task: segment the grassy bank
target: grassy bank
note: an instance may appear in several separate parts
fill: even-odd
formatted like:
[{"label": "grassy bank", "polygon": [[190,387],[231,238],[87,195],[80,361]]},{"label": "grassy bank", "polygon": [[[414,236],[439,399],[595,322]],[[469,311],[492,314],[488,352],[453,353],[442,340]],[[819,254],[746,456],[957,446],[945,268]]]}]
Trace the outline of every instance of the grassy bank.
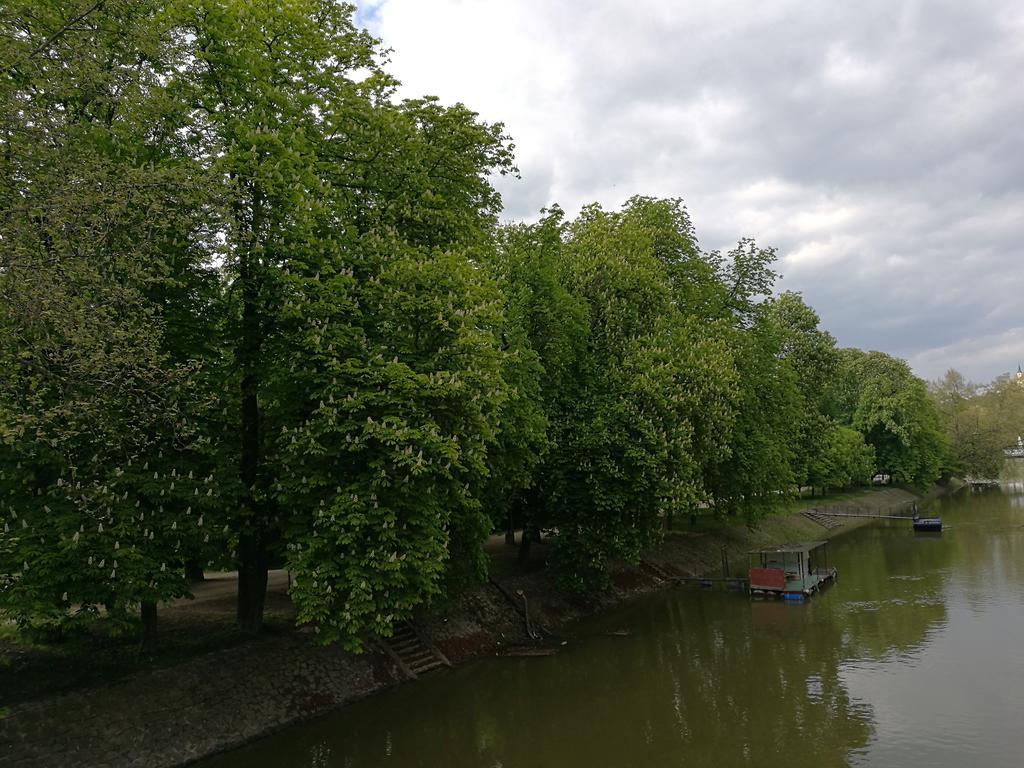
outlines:
[{"label": "grassy bank", "polygon": [[908,491],[896,488],[877,488],[831,495],[817,498],[795,499],[786,503],[780,511],[761,520],[754,529],[740,522],[732,524],[720,522],[703,531],[692,531],[682,528],[672,531],[662,546],[650,555],[650,559],[671,568],[683,571],[683,575],[719,575],[721,568],[721,547],[726,547],[733,576],[747,569],[747,553],[753,550],[791,542],[830,539],[871,522],[871,518],[836,518],[839,527],[827,529],[802,514],[804,510],[831,511],[858,513],[893,511],[912,503],[920,497]]},{"label": "grassy bank", "polygon": [[917,495],[898,488],[873,488],[816,498],[794,499],[751,528],[739,520],[699,517],[693,526],[688,519],[678,519],[659,546],[645,553],[639,566],[616,562],[612,568],[610,589],[597,593],[578,595],[561,588],[552,568],[547,567],[551,554],[551,543],[534,544],[528,561],[519,564],[516,549],[497,543],[491,551],[494,572],[500,574],[499,585],[489,584],[470,591],[419,619],[450,659],[459,660],[484,652],[533,642],[527,635],[525,612],[529,612],[531,622],[557,638],[568,632],[573,621],[666,586],[665,576],[720,576],[724,546],[732,575],[746,572],[748,551],[789,542],[829,539],[871,522],[871,518],[834,518],[841,523],[830,530],[801,514],[805,510],[863,512],[895,510],[919,499]]}]

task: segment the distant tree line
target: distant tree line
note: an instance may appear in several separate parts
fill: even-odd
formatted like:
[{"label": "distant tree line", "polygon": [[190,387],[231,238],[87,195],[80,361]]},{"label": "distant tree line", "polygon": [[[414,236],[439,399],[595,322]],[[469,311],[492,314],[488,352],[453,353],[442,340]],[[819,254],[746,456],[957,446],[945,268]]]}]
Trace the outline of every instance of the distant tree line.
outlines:
[{"label": "distant tree line", "polygon": [[998,479],[1003,469],[1005,458],[1004,449],[1016,445],[1018,437],[1024,433],[1024,385],[1015,377],[1001,375],[987,385],[971,383],[958,371],[950,368],[943,378],[931,383],[930,390],[938,410],[949,446],[947,471],[952,474],[988,479]]},{"label": "distant tree line", "polygon": [[486,574],[483,541],[491,532],[521,526],[525,548],[541,529],[555,531],[556,564],[567,584],[583,590],[604,584],[610,559],[635,560],[677,515],[716,515],[754,522],[799,488],[835,489],[863,483],[877,470],[924,488],[944,466],[944,437],[936,407],[905,363],[882,354],[840,349],[797,293],[775,295],[774,251],[744,239],[728,253],[703,251],[681,201],[634,197],[616,212],[589,205],[573,220],[553,206],[534,224],[501,225],[493,174],[516,173],[510,137],[462,105],[446,106],[431,98],[399,100],[379,43],[353,24],[353,7],[325,0],[289,2],[107,0],[103,3],[13,0],[0,13],[0,609],[23,626],[63,627],[97,614],[154,633],[158,603],[189,593],[188,572],[211,562],[239,570],[238,622],[249,633],[261,628],[268,567],[288,565],[300,622],[313,622],[321,638],[354,647],[424,604]]}]

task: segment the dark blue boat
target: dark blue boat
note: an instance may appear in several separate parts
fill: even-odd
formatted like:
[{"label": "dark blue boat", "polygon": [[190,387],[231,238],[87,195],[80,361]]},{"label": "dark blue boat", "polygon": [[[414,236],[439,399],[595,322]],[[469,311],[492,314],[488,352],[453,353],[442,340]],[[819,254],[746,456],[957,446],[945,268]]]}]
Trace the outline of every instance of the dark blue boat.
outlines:
[{"label": "dark blue boat", "polygon": [[941,532],[942,528],[941,518],[937,517],[921,518],[915,514],[912,523],[914,531],[925,532]]}]

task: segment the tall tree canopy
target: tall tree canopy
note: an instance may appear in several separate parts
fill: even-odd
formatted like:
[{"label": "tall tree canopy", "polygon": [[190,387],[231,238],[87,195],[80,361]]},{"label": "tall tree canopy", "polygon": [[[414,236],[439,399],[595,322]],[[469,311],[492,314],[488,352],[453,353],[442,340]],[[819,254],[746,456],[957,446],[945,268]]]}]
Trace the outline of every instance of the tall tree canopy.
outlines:
[{"label": "tall tree canopy", "polygon": [[875,449],[876,471],[890,474],[895,480],[925,488],[937,479],[944,460],[946,445],[934,403],[929,397],[924,382],[915,376],[905,362],[880,352],[864,352],[854,349],[842,349],[840,353],[839,371],[831,392],[831,407],[836,420],[861,432],[866,442]]},{"label": "tall tree canopy", "polygon": [[[115,615],[186,592],[181,563],[206,551],[218,516],[221,484],[212,484],[210,448],[202,427],[211,407],[193,358],[204,343],[197,329],[211,321],[216,282],[203,246],[213,236],[203,212],[206,199],[204,182],[177,131],[186,108],[167,98],[161,84],[169,75],[175,47],[159,4],[112,2],[75,10],[56,3],[17,4],[4,12],[0,96],[3,143],[0,230],[0,508],[6,514],[0,571],[7,583],[0,596],[10,614],[24,620],[41,617],[58,624],[103,605]],[[71,603],[84,610],[69,615]]]},{"label": "tall tree canopy", "polygon": [[[798,293],[784,292],[769,304],[768,313],[779,337],[781,345],[779,353],[792,369],[798,394],[798,402],[795,409],[797,420],[792,466],[795,483],[801,487],[813,480],[811,469],[816,459],[827,450],[830,437],[835,437],[836,432],[830,432],[828,420],[823,410],[825,393],[836,373],[838,361],[834,338],[826,331],[819,328],[818,314],[805,303]],[[829,482],[833,487],[840,484]]]},{"label": "tall tree canopy", "polygon": [[565,230],[561,277],[569,292],[585,304],[587,344],[569,368],[558,423],[563,425],[547,466],[550,479],[550,518],[560,531],[556,545],[569,582],[582,586],[603,580],[609,558],[636,559],[660,532],[664,518],[673,512],[688,509],[706,499],[702,475],[703,465],[727,454],[723,438],[733,418],[731,392],[734,381],[728,347],[703,327],[702,319],[714,279],[714,271],[700,256],[690,221],[679,202],[634,198],[617,214],[591,205]]},{"label": "tall tree canopy", "polygon": [[568,584],[581,589],[605,583],[612,559],[636,560],[677,514],[735,515],[752,523],[799,485],[855,483],[872,459],[901,479],[923,485],[936,476],[944,447],[936,411],[906,364],[878,353],[841,352],[797,294],[775,296],[774,251],[745,238],[726,253],[703,251],[682,201],[634,197],[617,211],[591,204],[570,220],[554,205],[534,224],[498,225],[501,202],[491,178],[514,171],[511,139],[465,106],[428,98],[400,100],[380,43],[355,25],[353,6],[329,0],[116,0],[72,2],[14,0],[0,9],[0,609],[24,623],[58,627],[99,612],[126,622],[138,610],[152,635],[158,603],[187,594],[189,563],[235,563],[239,571],[238,623],[248,633],[260,630],[269,566],[290,567],[299,620],[314,623],[321,638],[355,648],[448,590],[484,576],[484,540],[496,526],[524,525],[524,549],[542,527],[556,532],[556,560]]},{"label": "tall tree canopy", "polygon": [[227,327],[238,383],[239,470],[242,490],[235,527],[239,538],[239,620],[244,628],[258,629],[272,549],[284,540],[299,583],[293,594],[302,619],[317,620],[328,636],[352,642],[367,626],[381,632],[437,591],[445,568],[479,556],[479,542],[488,529],[479,499],[500,405],[507,396],[495,334],[501,297],[472,266],[474,251],[487,247],[500,202],[487,175],[511,170],[510,151],[500,125],[486,126],[461,104],[447,109],[431,99],[393,103],[394,81],[381,70],[377,42],[352,24],[352,7],[324,0],[286,3],[193,3],[181,19],[193,55],[176,86],[196,105],[195,138],[226,203],[223,255],[236,306],[236,320]]}]

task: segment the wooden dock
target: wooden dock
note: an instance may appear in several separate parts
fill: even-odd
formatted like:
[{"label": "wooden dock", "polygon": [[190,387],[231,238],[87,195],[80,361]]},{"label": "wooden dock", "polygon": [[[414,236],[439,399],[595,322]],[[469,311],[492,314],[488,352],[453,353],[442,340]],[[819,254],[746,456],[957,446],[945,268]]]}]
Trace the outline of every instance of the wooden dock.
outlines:
[{"label": "wooden dock", "polygon": [[770,597],[799,602],[822,590],[825,586],[837,580],[837,570],[833,567],[828,568],[818,568],[812,573],[794,578],[787,577],[777,586],[760,585],[750,589],[751,595],[755,597]]}]

